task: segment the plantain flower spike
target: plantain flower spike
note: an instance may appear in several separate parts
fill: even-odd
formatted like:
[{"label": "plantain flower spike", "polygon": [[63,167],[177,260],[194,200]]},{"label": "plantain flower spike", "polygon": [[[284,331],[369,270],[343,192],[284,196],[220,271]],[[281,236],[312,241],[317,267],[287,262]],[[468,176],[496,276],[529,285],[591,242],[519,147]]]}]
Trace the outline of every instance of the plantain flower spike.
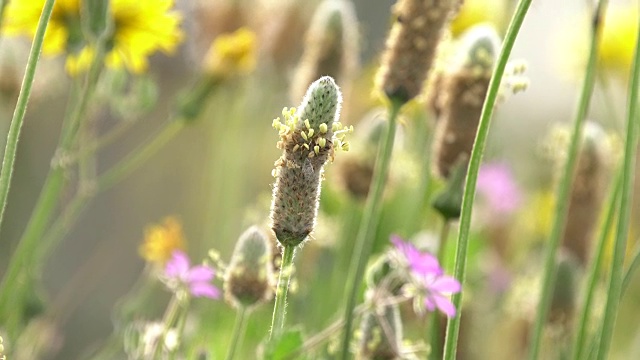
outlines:
[{"label": "plantain flower spike", "polygon": [[258,226],[252,226],[241,235],[236,245],[225,276],[224,288],[225,300],[235,307],[252,308],[271,299],[273,294],[272,287],[274,280],[273,267],[271,263],[272,257],[271,245],[268,236]]},{"label": "plantain flower spike", "polygon": [[479,25],[469,30],[462,39],[461,47],[451,68],[442,75],[440,96],[434,102],[438,116],[434,144],[434,170],[440,176],[448,179],[453,172],[454,167],[458,164],[467,162],[474,142],[482,108],[495,62],[500,48],[500,39],[492,26]]},{"label": "plantain flower spike", "polygon": [[303,96],[309,85],[315,80],[324,75],[332,76],[343,89],[348,80],[348,76],[355,73],[358,66],[358,59],[359,53],[357,23],[353,4],[348,0],[325,0],[320,4],[315,12],[306,36],[304,52],[295,74],[291,95],[293,99],[298,99]]},{"label": "plantain flower spike", "polygon": [[314,229],[317,213],[323,168],[328,159],[333,159],[336,150],[348,150],[349,144],[344,141],[345,133],[353,131],[353,127],[345,128],[338,121],[342,97],[339,89],[332,77],[326,76],[315,81],[308,89],[298,110],[285,108],[283,112],[284,124],[279,117],[273,121],[273,127],[279,131],[280,139],[276,146],[284,151],[282,155],[276,162],[273,174],[276,178],[271,205],[271,226],[280,244],[284,246],[296,246],[303,242]]},{"label": "plantain flower spike", "polygon": [[388,98],[404,103],[410,100],[419,94],[431,68],[444,30],[457,12],[460,5],[461,0],[435,0],[431,1],[417,0],[399,0],[394,7],[394,12],[396,19],[386,43],[386,49],[382,57],[382,65],[377,76],[378,87],[382,89]]},{"label": "plantain flower spike", "polygon": [[586,122],[581,147],[579,152],[572,190],[570,195],[566,226],[562,242],[563,248],[576,257],[581,266],[587,266],[592,241],[597,225],[610,173],[610,160],[613,156],[612,148],[605,132],[599,125],[593,122]]}]

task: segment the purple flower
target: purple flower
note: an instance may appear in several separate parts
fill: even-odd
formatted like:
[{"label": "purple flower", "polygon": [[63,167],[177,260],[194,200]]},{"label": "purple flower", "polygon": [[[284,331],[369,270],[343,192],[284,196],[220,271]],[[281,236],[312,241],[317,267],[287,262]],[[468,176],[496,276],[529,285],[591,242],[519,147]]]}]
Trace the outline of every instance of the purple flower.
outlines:
[{"label": "purple flower", "polygon": [[521,201],[521,192],[513,177],[512,171],[507,165],[498,163],[490,163],[482,166],[479,172],[477,182],[477,190],[479,194],[484,197],[490,207],[495,211],[503,214],[512,212],[517,209]]},{"label": "purple flower", "polygon": [[175,250],[172,254],[171,258],[166,265],[164,274],[172,284],[174,283],[181,287],[188,288],[190,294],[195,297],[206,297],[216,299],[220,297],[220,290],[210,283],[216,273],[211,267],[204,265],[200,265],[191,267],[188,256],[182,250]]},{"label": "purple flower", "polygon": [[455,316],[456,312],[455,307],[449,299],[447,295],[460,292],[461,286],[459,282],[454,278],[445,274],[436,257],[428,252],[421,252],[411,244],[394,235],[391,240],[395,247],[402,255],[406,259],[413,278],[417,280],[417,286],[424,297],[424,305],[428,311],[433,311],[437,308],[449,317]]}]

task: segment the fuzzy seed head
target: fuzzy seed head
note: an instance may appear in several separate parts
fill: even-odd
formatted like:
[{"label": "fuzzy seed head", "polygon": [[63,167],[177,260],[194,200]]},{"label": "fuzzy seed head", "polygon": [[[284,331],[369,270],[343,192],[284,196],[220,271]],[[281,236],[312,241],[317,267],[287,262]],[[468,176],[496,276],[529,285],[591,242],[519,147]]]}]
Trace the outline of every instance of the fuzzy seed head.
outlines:
[{"label": "fuzzy seed head", "polygon": [[469,34],[464,36],[461,47],[451,69],[442,75],[440,82],[441,89],[440,94],[435,101],[438,118],[435,134],[434,147],[434,171],[443,178],[449,178],[455,165],[459,162],[464,162],[468,161],[475,137],[485,96],[487,92],[492,70],[498,55],[500,41],[496,32],[485,26],[478,26],[469,30]]},{"label": "fuzzy seed head", "polygon": [[347,0],[326,0],[321,2],[314,14],[311,24],[307,32],[304,53],[296,71],[291,93],[292,99],[298,99],[303,96],[308,86],[316,79],[324,75],[331,76],[344,87],[349,75],[355,73],[358,67],[358,58],[359,54],[358,41],[357,21],[353,4]]},{"label": "fuzzy seed head", "polygon": [[413,0],[400,0],[393,9],[396,19],[386,43],[386,49],[383,55],[381,68],[377,76],[378,85],[390,99],[395,99],[402,102],[407,102],[419,94],[431,68],[436,54],[437,47],[441,40],[443,30],[457,11],[461,0],[435,0],[431,1]]},{"label": "fuzzy seed head", "polygon": [[269,300],[272,295],[272,285],[274,281],[271,247],[268,236],[258,226],[253,226],[244,232],[240,237],[236,245],[229,265],[225,277],[224,287],[225,299],[236,308],[241,307],[251,308]]},{"label": "fuzzy seed head", "polygon": [[569,203],[566,225],[562,243],[563,247],[576,258],[584,267],[588,263],[592,239],[594,235],[611,170],[609,159],[613,158],[606,134],[600,126],[593,122],[587,122],[584,129],[582,143],[579,153]]},{"label": "fuzzy seed head", "polygon": [[[309,88],[299,108],[283,110],[284,124],[278,120],[274,127],[279,130],[280,140],[277,145],[284,153],[276,162],[276,183],[273,189],[273,197],[271,209],[272,228],[281,244],[285,246],[296,246],[306,239],[315,226],[323,167],[327,160],[333,159],[338,139],[335,136],[342,136],[345,131],[338,121],[342,97],[339,89],[331,77],[325,76],[314,82]],[[284,127],[287,131],[283,132]]]}]

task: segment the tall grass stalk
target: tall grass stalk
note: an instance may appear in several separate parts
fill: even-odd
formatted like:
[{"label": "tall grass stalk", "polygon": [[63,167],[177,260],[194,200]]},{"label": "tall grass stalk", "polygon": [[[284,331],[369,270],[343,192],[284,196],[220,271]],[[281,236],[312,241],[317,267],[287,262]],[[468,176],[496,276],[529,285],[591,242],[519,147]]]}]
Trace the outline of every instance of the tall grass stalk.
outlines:
[{"label": "tall grass stalk", "polygon": [[341,352],[341,359],[346,360],[349,355],[349,347],[351,339],[353,320],[357,297],[359,292],[365,267],[371,253],[375,237],[374,235],[380,218],[382,201],[382,195],[385,187],[395,136],[397,119],[402,103],[392,100],[389,105],[388,122],[378,150],[374,172],[372,179],[370,191],[367,198],[355,245],[350,264],[347,282],[347,292],[345,312],[343,317],[345,324],[342,335]]},{"label": "tall grass stalk", "polygon": [[582,130],[585,118],[588,111],[596,79],[596,71],[602,20],[608,1],[600,0],[594,13],[591,31],[591,40],[588,60],[585,71],[585,75],[575,116],[566,161],[564,165],[556,195],[555,215],[546,251],[541,291],[536,313],[536,318],[531,338],[529,353],[529,359],[534,360],[538,358],[544,326],[546,322],[555,281],[556,271],[556,255],[562,235],[564,231],[568,208],[568,202],[575,169]]},{"label": "tall grass stalk", "polygon": [[[5,149],[0,176],[0,229],[1,227],[4,213],[8,197],[14,166],[17,151],[17,147],[23,122],[34,79],[37,66],[43,45],[45,33],[52,13],[55,0],[47,0],[44,4],[41,16],[36,31],[25,71],[25,73],[10,126]],[[0,25],[3,18],[4,10],[6,5],[5,1],[0,0]]]},{"label": "tall grass stalk", "polygon": [[270,333],[270,340],[275,335],[281,334],[284,327],[286,312],[286,303],[288,291],[293,270],[292,266],[295,250],[295,246],[284,246],[282,256],[282,262],[275,297],[276,295]]},{"label": "tall grass stalk", "polygon": [[620,199],[621,177],[617,176],[615,182],[615,187],[610,196],[603,226],[602,226],[594,256],[590,267],[586,285],[585,297],[578,320],[573,350],[573,360],[579,360],[584,358],[587,337],[589,325],[589,315],[592,311],[592,303],[596,290],[603,261],[606,244],[613,226],[613,222]]},{"label": "tall grass stalk", "polygon": [[227,354],[225,360],[233,360],[236,354],[242,343],[246,330],[246,325],[249,311],[248,313],[246,306],[240,306],[237,311],[236,317],[231,337],[231,342],[229,346]]},{"label": "tall grass stalk", "polygon": [[[501,81],[512,49],[521,26],[524,20],[532,0],[520,0],[509,25],[496,66],[490,81],[487,94],[483,106],[474,145],[470,157],[469,166],[466,179],[461,213],[458,240],[456,250],[454,276],[462,284],[464,283],[473,204],[479,168],[487,139],[494,106],[498,96]],[[461,308],[463,291],[452,296],[452,301],[458,312],[456,316],[448,319],[446,333],[443,359],[455,360],[461,318],[462,314]]]},{"label": "tall grass stalk", "polygon": [[638,135],[638,124],[640,120],[639,106],[640,84],[640,22],[639,24],[629,86],[629,91],[625,146],[622,171],[621,199],[609,281],[604,316],[602,322],[602,330],[597,359],[605,359],[608,355],[616,319],[618,306],[622,291],[624,257],[629,233],[633,188],[634,172]]}]

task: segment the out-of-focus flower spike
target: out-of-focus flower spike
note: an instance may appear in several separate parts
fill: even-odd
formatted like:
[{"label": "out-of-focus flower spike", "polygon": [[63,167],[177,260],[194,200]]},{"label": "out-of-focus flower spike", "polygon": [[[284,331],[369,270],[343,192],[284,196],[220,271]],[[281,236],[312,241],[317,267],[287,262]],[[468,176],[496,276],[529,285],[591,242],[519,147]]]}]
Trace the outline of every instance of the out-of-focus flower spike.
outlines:
[{"label": "out-of-focus flower spike", "polygon": [[570,196],[565,230],[562,240],[562,247],[576,257],[581,265],[586,266],[589,259],[592,241],[599,217],[611,170],[612,149],[609,145],[607,134],[598,124],[589,121],[585,125],[572,188]]},{"label": "out-of-focus flower spike", "polygon": [[460,4],[460,0],[436,0],[432,1],[410,0],[401,0],[394,6],[394,12],[396,19],[386,43],[386,49],[382,58],[382,65],[377,75],[378,87],[382,89],[388,98],[403,103],[407,102],[419,94],[431,68],[444,30],[457,10]]},{"label": "out-of-focus flower spike", "polygon": [[357,71],[359,54],[357,23],[354,7],[350,0],[326,0],[320,3],[316,10],[310,26],[307,32],[304,52],[296,71],[291,91],[291,99],[298,99],[303,96],[309,85],[315,80],[325,75],[331,76],[343,89],[349,83],[349,77]]},{"label": "out-of-focus flower spike", "polygon": [[445,72],[441,81],[441,97],[438,108],[439,117],[436,128],[433,153],[434,157],[434,169],[437,174],[448,179],[454,167],[460,161],[467,162],[473,145],[482,107],[495,61],[498,55],[500,44],[500,39],[493,28],[486,26],[476,26],[468,31],[461,41],[460,49],[455,58],[450,69]]},{"label": "out-of-focus flower spike", "polygon": [[225,299],[235,307],[241,307],[252,308],[270,299],[273,294],[272,289],[274,282],[271,247],[268,236],[257,226],[253,226],[245,231],[240,237],[236,245],[229,265],[225,275],[224,289]]}]

